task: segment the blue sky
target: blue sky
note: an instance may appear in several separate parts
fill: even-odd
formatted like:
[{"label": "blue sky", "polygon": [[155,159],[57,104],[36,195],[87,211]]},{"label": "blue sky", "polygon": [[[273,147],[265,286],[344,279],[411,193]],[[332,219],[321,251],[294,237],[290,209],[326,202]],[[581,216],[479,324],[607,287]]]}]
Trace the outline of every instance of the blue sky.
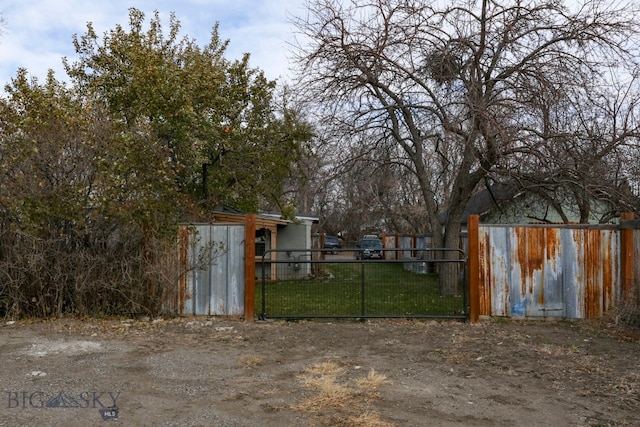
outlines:
[{"label": "blue sky", "polygon": [[159,11],[164,29],[168,29],[170,12],[174,12],[181,23],[181,35],[196,39],[197,44],[203,45],[208,42],[215,22],[220,24],[219,32],[222,39],[230,39],[226,57],[230,59],[240,59],[245,51],[251,54],[250,65],[264,70],[269,79],[287,79],[289,65],[288,58],[290,48],[286,45],[294,38],[294,28],[288,21],[291,16],[303,14],[302,0],[210,0],[154,1],[132,0],[3,0],[0,4],[0,13],[5,20],[0,37],[0,88],[11,81],[19,67],[27,68],[30,76],[44,81],[48,69],[53,69],[59,81],[66,78],[62,64],[62,56],[73,61],[75,54],[72,43],[72,36],[85,34],[87,22],[92,22],[97,34],[101,35],[119,24],[128,29],[128,11],[131,6],[144,12],[147,18],[152,17],[155,10]]}]

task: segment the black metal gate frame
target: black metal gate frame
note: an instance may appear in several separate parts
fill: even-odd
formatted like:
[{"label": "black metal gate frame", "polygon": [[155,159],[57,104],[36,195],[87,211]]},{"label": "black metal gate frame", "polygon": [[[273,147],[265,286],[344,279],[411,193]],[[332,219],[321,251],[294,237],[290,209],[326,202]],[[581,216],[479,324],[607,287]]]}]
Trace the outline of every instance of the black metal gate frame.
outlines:
[{"label": "black metal gate frame", "polygon": [[[426,248],[412,249],[393,248],[384,250],[384,252],[400,252],[440,254],[453,252],[458,253],[458,259],[437,258],[403,259],[385,259],[383,254],[383,259],[326,259],[327,254],[353,253],[355,249],[340,249],[336,250],[316,249],[291,249],[269,250],[262,255],[261,302],[261,310],[258,316],[259,320],[274,319],[308,319],[315,318],[338,319],[391,318],[416,319],[469,320],[469,283],[467,273],[468,257],[462,249],[444,248]],[[268,282],[265,272],[265,264],[291,264],[292,260],[289,256],[294,253],[308,254],[305,260],[298,258],[298,262],[314,264],[333,264],[340,263],[361,264],[364,272],[364,265],[368,263],[392,263],[427,262],[435,264],[454,263],[462,265],[464,290],[463,291],[463,306],[459,315],[385,315],[365,314],[364,309],[365,300],[364,283],[364,273],[362,281],[361,301],[362,309],[360,315],[311,315],[307,314],[293,315],[267,315],[266,310],[266,286]],[[271,259],[270,255],[274,253],[284,253],[288,255],[287,259]]]}]

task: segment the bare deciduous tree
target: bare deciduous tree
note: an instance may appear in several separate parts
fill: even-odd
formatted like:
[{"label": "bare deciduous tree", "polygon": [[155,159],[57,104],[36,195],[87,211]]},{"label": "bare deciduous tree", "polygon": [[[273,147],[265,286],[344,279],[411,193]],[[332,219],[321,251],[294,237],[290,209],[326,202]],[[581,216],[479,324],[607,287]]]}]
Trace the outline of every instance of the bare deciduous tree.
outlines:
[{"label": "bare deciduous tree", "polygon": [[[525,155],[524,147],[553,141],[533,105],[541,97],[573,98],[572,90],[598,92],[607,75],[604,71],[615,69],[619,64],[633,61],[638,35],[638,8],[631,3],[614,7],[600,0],[587,1],[573,10],[556,1],[521,0],[517,1],[469,0],[449,3],[412,0],[354,0],[348,1],[320,0],[307,3],[308,16],[293,20],[302,34],[297,55],[301,87],[308,99],[332,105],[328,110],[344,133],[365,133],[376,136],[365,141],[372,149],[392,145],[399,146],[419,187],[436,247],[457,247],[463,211],[471,195],[496,168]],[[457,293],[454,268],[442,268],[442,294]],[[444,224],[439,219],[446,212]]]},{"label": "bare deciduous tree", "polygon": [[619,216],[621,212],[634,210],[634,196],[631,190],[635,175],[632,171],[633,163],[628,154],[639,151],[640,122],[636,119],[640,105],[640,89],[637,77],[638,72],[637,65],[631,63],[624,83],[611,78],[608,87],[589,88],[585,87],[573,89],[569,98],[561,93],[548,93],[530,106],[532,111],[538,111],[541,127],[544,132],[538,140],[523,141],[520,150],[523,154],[508,160],[504,169],[497,168],[497,174],[519,183],[520,187],[541,196],[566,224],[572,218],[580,223],[595,222],[608,222]]}]

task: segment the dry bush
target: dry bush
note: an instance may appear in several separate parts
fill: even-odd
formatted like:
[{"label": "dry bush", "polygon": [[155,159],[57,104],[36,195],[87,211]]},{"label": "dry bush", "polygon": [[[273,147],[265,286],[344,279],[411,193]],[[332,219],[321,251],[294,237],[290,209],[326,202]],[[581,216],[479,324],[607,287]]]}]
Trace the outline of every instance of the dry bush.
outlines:
[{"label": "dry bush", "polygon": [[0,254],[0,316],[7,318],[79,316],[93,317],[115,315],[157,315],[163,313],[174,289],[178,273],[176,252],[171,242],[150,238],[135,230],[123,230],[117,234],[104,239],[82,237],[72,238],[67,236],[42,238],[25,233],[3,233]]},{"label": "dry bush", "polygon": [[640,285],[637,284],[633,294],[629,297],[623,299],[618,306],[614,318],[616,323],[636,330],[640,330]]}]

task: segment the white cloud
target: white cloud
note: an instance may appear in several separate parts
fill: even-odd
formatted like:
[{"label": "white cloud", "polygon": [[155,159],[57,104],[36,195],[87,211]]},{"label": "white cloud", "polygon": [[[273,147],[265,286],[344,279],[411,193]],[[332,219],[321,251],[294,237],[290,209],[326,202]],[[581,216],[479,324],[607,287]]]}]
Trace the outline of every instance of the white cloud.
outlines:
[{"label": "white cloud", "polygon": [[287,61],[288,41],[293,40],[293,28],[288,22],[288,16],[300,12],[302,0],[253,1],[249,0],[184,0],[180,2],[171,1],[119,0],[70,0],[62,2],[58,0],[4,0],[0,6],[0,12],[5,18],[4,34],[0,35],[0,86],[10,82],[19,67],[26,68],[30,76],[43,80],[48,70],[53,68],[58,79],[65,79],[62,56],[74,60],[75,54],[72,43],[72,36],[85,34],[87,22],[91,22],[99,36],[119,24],[126,28],[128,24],[129,7],[141,9],[149,17],[157,10],[160,14],[164,28],[168,28],[169,14],[174,11],[181,24],[181,35],[193,38],[201,45],[208,43],[214,23],[219,22],[220,37],[231,41],[226,55],[228,59],[239,59],[247,51],[251,56],[250,64],[265,71],[268,78],[273,79],[286,76],[289,65]]}]

